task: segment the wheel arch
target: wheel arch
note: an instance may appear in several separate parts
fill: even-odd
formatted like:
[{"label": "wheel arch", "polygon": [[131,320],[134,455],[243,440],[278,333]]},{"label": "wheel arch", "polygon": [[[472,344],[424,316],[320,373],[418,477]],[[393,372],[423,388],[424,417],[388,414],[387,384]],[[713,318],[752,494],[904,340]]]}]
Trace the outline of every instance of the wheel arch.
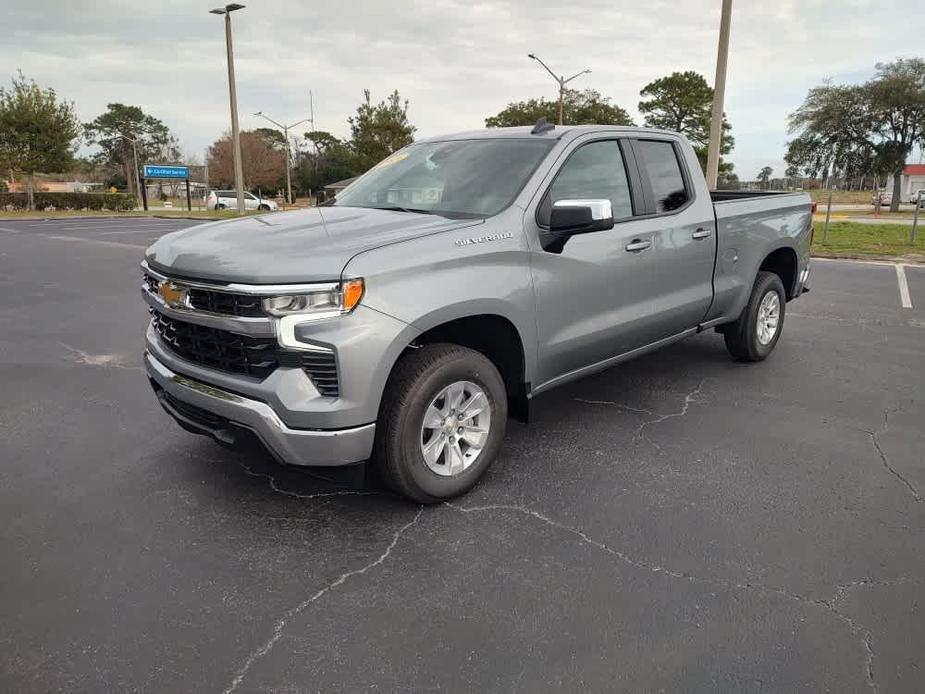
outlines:
[{"label": "wheel arch", "polygon": [[788,244],[770,251],[761,262],[756,273],[763,271],[771,272],[779,276],[784,286],[787,300],[795,298],[797,285],[799,260],[796,250]]},{"label": "wheel arch", "polygon": [[425,344],[447,343],[461,345],[479,352],[485,356],[496,366],[504,381],[508,395],[510,416],[521,421],[527,421],[531,366],[527,344],[522,330],[509,315],[490,309],[498,307],[482,307],[485,312],[472,312],[473,306],[467,305],[469,312],[451,312],[444,309],[423,317],[412,324],[420,332],[403,347],[389,367],[389,374],[404,354]]}]

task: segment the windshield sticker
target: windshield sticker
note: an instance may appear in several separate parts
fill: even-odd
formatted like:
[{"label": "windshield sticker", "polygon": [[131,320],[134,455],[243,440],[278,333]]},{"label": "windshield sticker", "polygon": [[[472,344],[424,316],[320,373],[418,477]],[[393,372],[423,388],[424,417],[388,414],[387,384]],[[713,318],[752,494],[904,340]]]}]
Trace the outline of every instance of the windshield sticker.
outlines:
[{"label": "windshield sticker", "polygon": [[409,152],[397,152],[382,161],[374,167],[375,169],[384,168],[395,164],[405,159],[409,156]]}]

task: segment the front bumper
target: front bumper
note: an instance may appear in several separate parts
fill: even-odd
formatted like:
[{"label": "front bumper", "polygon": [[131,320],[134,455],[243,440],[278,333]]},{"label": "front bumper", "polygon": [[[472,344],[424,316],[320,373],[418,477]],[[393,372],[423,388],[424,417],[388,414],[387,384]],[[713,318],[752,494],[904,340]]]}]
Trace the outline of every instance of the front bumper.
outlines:
[{"label": "front bumper", "polygon": [[144,362],[152,385],[163,408],[187,430],[206,435],[224,443],[233,443],[242,429],[250,430],[282,463],[307,466],[331,466],[348,465],[369,459],[372,450],[375,432],[375,423],[345,429],[327,430],[291,428],[284,423],[268,404],[203,383],[174,372],[150,352],[146,352]]}]

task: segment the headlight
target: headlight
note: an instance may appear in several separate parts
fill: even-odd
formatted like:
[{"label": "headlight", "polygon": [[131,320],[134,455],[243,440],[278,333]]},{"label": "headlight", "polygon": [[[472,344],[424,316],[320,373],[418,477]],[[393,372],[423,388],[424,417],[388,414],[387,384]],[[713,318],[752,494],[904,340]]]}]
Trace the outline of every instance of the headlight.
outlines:
[{"label": "headlight", "polygon": [[332,317],[350,312],[359,304],[364,292],[364,283],[362,279],[352,279],[340,283],[319,285],[317,290],[306,292],[267,297],[262,300],[262,306],[267,313],[278,317],[299,316],[305,319]]}]

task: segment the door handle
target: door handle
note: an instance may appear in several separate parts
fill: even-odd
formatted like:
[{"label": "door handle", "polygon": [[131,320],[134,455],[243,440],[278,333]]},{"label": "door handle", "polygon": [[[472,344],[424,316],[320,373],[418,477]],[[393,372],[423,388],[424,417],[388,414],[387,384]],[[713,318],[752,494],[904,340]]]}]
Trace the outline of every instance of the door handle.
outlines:
[{"label": "door handle", "polygon": [[692,239],[702,239],[707,238],[712,235],[712,230],[704,228],[699,228],[692,233]]},{"label": "door handle", "polygon": [[629,252],[637,252],[645,250],[651,247],[651,241],[646,240],[634,239],[633,241],[626,245],[625,250]]}]

